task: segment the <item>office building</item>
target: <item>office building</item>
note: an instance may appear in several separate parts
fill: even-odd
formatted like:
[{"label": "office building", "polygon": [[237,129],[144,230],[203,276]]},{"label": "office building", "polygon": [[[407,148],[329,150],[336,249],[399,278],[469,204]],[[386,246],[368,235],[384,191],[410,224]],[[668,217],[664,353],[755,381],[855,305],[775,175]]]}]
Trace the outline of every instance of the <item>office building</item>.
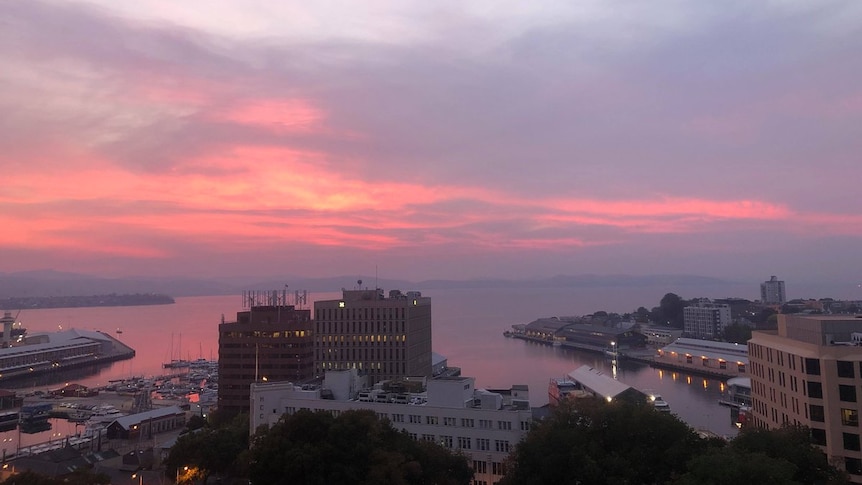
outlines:
[{"label": "office building", "polygon": [[770,280],[761,283],[761,302],[765,304],[774,305],[782,305],[786,303],[785,282],[778,280],[776,276],[771,276]]},{"label": "office building", "polygon": [[[387,419],[397,430],[403,430],[415,439],[435,442],[447,448],[460,451],[467,457],[475,473],[473,483],[489,485],[499,482],[505,472],[506,459],[515,446],[529,431],[533,419],[527,386],[515,386],[506,390],[490,390],[475,388],[473,377],[450,377],[423,379],[425,386],[413,392],[407,392],[401,382],[379,383],[372,389],[362,389],[358,368],[348,370],[327,372],[322,386],[297,386],[289,382],[271,383],[254,383],[251,392],[251,403],[255,408],[250,421],[250,431],[263,424],[271,426],[284,414],[292,414],[302,409],[331,412],[335,415],[347,410],[364,409],[374,411],[381,419]],[[399,390],[386,389],[390,384]]]},{"label": "office building", "polygon": [[862,318],[850,316],[801,315],[779,315],[777,331],[755,331],[748,344],[749,352],[752,403],[751,418],[753,425],[771,429],[787,424],[804,425],[810,427],[812,440],[824,450],[830,462],[845,467],[853,483],[862,483],[862,447],[860,443],[859,415],[862,408]]},{"label": "office building", "polygon": [[721,338],[725,329],[731,322],[731,315],[730,306],[725,304],[716,304],[707,299],[700,299],[693,305],[687,306],[683,309],[684,321],[684,332],[686,336],[701,339],[712,339]]},{"label": "office building", "polygon": [[236,322],[224,322],[219,325],[219,376],[218,409],[230,415],[249,412],[249,389],[252,382],[265,380],[302,382],[313,377],[314,368],[313,355],[313,326],[308,309],[298,309],[293,305],[286,305],[286,294],[255,292],[247,292],[243,298],[243,305],[247,310],[238,312]]},{"label": "office building", "polygon": [[344,290],[342,299],[314,302],[315,344],[315,372],[318,377],[331,370],[355,369],[367,375],[370,383],[410,376],[428,376],[432,375],[431,299],[416,292],[403,293],[393,289],[386,298],[382,289],[369,290]]}]

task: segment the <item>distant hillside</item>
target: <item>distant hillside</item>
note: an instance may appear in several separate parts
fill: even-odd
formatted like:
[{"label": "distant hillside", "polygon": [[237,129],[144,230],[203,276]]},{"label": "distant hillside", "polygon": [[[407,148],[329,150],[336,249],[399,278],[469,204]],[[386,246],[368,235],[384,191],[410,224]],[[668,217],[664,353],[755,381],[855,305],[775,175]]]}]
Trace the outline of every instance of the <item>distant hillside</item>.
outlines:
[{"label": "distant hillside", "polygon": [[0,298],[23,297],[50,297],[119,294],[142,294],[155,293],[173,296],[193,296],[231,294],[237,292],[235,287],[217,281],[186,279],[105,278],[87,275],[49,271],[32,271],[34,272],[0,273]]},{"label": "distant hillside", "polygon": [[[695,275],[647,275],[643,276],[623,275],[559,275],[547,278],[533,279],[491,279],[451,280],[440,279],[419,281],[411,281],[399,279],[378,279],[367,276],[345,276],[322,278],[304,278],[290,275],[280,279],[268,279],[255,282],[242,282],[232,278],[230,282],[218,280],[158,278],[105,278],[87,275],[49,271],[34,271],[14,273],[0,273],[0,298],[25,297],[59,297],[116,294],[163,294],[175,297],[238,294],[247,289],[281,289],[288,285],[288,291],[303,290],[318,292],[336,292],[343,289],[380,287],[386,289],[418,290],[485,288],[554,288],[577,287],[637,287],[661,285],[683,288],[696,285],[724,285],[732,283],[721,279]],[[359,286],[357,280],[363,280]]]}]

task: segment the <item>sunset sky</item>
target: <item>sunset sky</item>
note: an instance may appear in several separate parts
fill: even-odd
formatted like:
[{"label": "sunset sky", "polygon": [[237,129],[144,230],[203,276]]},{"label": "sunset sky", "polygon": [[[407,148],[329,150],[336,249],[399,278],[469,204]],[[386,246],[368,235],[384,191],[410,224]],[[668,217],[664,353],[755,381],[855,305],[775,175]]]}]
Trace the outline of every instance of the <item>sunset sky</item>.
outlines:
[{"label": "sunset sky", "polygon": [[843,1],[429,1],[322,1],[102,0],[80,1],[6,0],[0,8],[0,272],[51,269],[107,276],[345,275],[378,273],[389,278],[543,277],[558,274],[694,274],[760,282],[774,274],[787,281],[861,283],[862,272],[862,1]]}]

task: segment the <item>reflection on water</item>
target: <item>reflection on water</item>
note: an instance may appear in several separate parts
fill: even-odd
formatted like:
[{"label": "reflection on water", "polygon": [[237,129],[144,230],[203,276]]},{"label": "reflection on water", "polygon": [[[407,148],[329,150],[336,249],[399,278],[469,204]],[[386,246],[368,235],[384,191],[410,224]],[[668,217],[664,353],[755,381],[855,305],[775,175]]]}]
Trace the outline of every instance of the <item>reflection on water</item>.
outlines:
[{"label": "reflection on water", "polygon": [[[730,421],[728,409],[719,406],[718,401],[725,389],[723,382],[652,368],[644,364],[606,359],[604,354],[582,352],[504,337],[501,333],[517,323],[526,323],[540,317],[586,314],[598,310],[625,312],[641,306],[654,306],[669,288],[601,289],[566,288],[562,289],[483,289],[422,291],[433,300],[433,350],[447,357],[450,366],[461,367],[464,375],[476,377],[477,387],[507,388],[513,384],[529,384],[532,405],[539,406],[548,403],[547,390],[550,377],[564,377],[568,372],[586,364],[638,389],[649,389],[662,395],[673,411],[692,426],[707,428],[722,435],[733,435],[737,431]],[[242,308],[240,296],[179,297],[173,305],[26,310],[19,318],[30,331],[53,331],[57,325],[98,330],[114,335],[117,327],[122,327],[121,339],[137,351],[133,359],[113,363],[90,376],[59,376],[55,383],[71,380],[90,386],[107,384],[109,380],[165,373],[162,364],[177,355],[188,360],[217,358],[218,342],[217,327],[223,315],[231,321]],[[338,293],[309,294],[309,306],[316,300],[338,298]],[[23,388],[51,386],[51,382],[23,382]],[[697,294],[711,295],[707,290]]]}]

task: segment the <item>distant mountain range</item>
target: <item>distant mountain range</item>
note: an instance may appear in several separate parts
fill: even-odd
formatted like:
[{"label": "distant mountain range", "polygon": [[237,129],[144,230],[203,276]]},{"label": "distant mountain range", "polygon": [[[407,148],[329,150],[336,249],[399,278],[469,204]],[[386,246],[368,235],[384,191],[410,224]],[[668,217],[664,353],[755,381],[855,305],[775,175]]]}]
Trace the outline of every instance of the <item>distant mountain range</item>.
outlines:
[{"label": "distant mountain range", "polygon": [[508,279],[428,280],[415,282],[395,279],[378,279],[371,277],[344,276],[323,278],[307,278],[292,276],[281,279],[255,280],[247,277],[245,281],[180,278],[109,278],[48,270],[23,272],[0,273],[0,298],[20,297],[71,296],[114,294],[159,293],[175,297],[192,296],[240,294],[244,290],[282,289],[289,284],[289,291],[306,290],[317,292],[336,292],[344,288],[351,289],[356,287],[413,290],[480,288],[554,288],[577,287],[636,287],[662,285],[682,288],[693,285],[727,285],[735,282],[716,278],[694,275],[596,275],[592,274],[572,275],[562,275],[537,279]]}]

